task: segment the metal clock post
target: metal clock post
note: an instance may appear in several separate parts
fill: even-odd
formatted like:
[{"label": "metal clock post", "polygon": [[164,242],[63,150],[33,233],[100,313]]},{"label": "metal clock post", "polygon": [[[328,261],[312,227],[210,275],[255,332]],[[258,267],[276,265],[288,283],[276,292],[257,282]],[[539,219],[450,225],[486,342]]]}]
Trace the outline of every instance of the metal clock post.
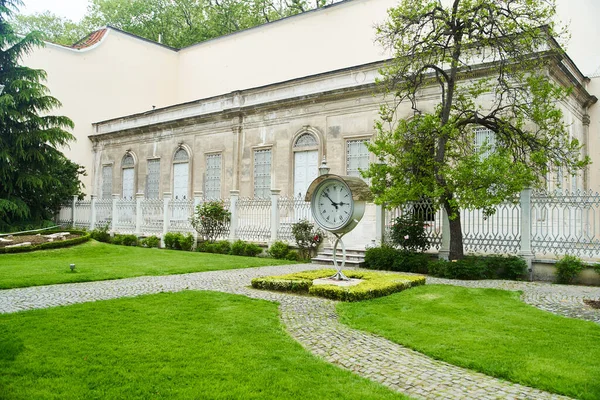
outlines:
[{"label": "metal clock post", "polygon": [[[332,174],[325,174],[316,178],[309,186],[305,199],[311,202],[311,211],[315,221],[321,228],[333,234],[336,238],[333,250],[333,259],[337,272],[331,279],[340,280],[348,280],[342,271],[346,261],[346,251],[342,237],[356,227],[364,215],[366,201],[372,200],[372,195],[368,186],[363,180],[357,177],[345,176],[340,176]],[[338,245],[341,245],[342,253],[342,261],[340,266],[337,260],[337,253]]]}]

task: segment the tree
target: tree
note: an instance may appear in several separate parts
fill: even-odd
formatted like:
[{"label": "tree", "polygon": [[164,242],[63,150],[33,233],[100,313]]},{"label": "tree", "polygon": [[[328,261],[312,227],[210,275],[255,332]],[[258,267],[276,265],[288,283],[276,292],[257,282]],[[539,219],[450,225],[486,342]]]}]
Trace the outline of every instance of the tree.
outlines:
[{"label": "tree", "polygon": [[89,27],[81,23],[76,23],[70,20],[54,14],[47,10],[46,12],[29,15],[23,15],[19,14],[15,15],[11,22],[14,31],[18,33],[26,34],[30,32],[37,31],[41,32],[43,39],[47,41],[68,46],[76,42],[90,32]]},{"label": "tree", "polygon": [[23,34],[37,30],[43,33],[44,39],[66,45],[71,45],[87,33],[108,25],[154,41],[159,41],[173,47],[180,48],[293,15],[332,4],[342,0],[163,0],[91,0],[86,16],[78,23],[58,17],[49,12],[29,16],[17,15],[14,19],[16,31]]},{"label": "tree", "polygon": [[32,33],[23,37],[17,36],[7,21],[16,7],[20,4],[19,0],[0,0],[0,84],[5,86],[0,98],[0,229],[27,221],[40,221],[51,218],[59,208],[61,203],[75,195],[81,195],[81,185],[78,178],[83,171],[80,166],[67,159],[57,148],[68,144],[74,137],[64,129],[73,127],[72,121],[66,117],[46,115],[51,109],[60,106],[60,102],[48,94],[48,90],[41,82],[45,77],[45,72],[18,65],[22,56],[43,43],[38,33]]},{"label": "tree", "polygon": [[370,177],[377,202],[392,206],[429,197],[436,207],[444,207],[450,218],[450,258],[463,258],[462,231],[460,209],[480,209],[492,214],[495,205],[512,198],[525,187],[540,184],[551,168],[562,167],[574,174],[590,162],[580,155],[580,144],[569,136],[559,105],[569,94],[569,90],[553,83],[547,69],[562,51],[554,39],[563,33],[553,22],[555,0],[402,0],[398,6],[390,10],[388,21],[377,28],[379,41],[393,52],[393,60],[382,71],[381,85],[389,101],[381,108],[381,119],[376,123],[377,136],[369,147],[380,162],[371,165],[364,175]]}]

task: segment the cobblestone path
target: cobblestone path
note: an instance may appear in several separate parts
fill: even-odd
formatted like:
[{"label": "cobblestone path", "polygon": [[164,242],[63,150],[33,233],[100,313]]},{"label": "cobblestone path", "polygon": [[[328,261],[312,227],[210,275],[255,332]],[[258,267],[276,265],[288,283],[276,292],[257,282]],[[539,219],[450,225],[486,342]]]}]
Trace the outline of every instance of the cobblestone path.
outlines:
[{"label": "cobblestone path", "polygon": [[[212,290],[243,295],[253,298],[280,302],[281,318],[289,333],[308,350],[328,361],[415,398],[432,399],[563,399],[564,397],[503,381],[432,359],[375,335],[351,329],[339,323],[335,308],[335,302],[317,298],[254,290],[248,287],[253,277],[322,268],[318,266],[302,264],[293,266],[267,267],[239,270],[219,271],[157,277],[140,277],[119,280],[57,285],[6,290],[0,291],[0,313],[10,313],[19,311],[164,292],[175,292],[185,290]],[[524,301],[553,312],[600,321],[600,312],[581,308],[583,298],[600,299],[600,288],[567,287],[552,285],[497,281],[472,282],[468,281],[451,281],[428,277],[429,283],[447,283],[473,287],[490,287],[524,291]]]}]

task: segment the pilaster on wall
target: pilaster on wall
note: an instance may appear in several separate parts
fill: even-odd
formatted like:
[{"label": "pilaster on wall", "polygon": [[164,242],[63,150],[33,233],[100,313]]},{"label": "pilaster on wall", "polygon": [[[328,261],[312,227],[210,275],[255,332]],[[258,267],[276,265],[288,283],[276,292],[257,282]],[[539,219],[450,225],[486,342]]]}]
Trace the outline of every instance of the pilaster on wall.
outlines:
[{"label": "pilaster on wall", "polygon": [[239,113],[239,115],[235,116],[232,120],[233,146],[232,169],[233,173],[232,180],[232,190],[239,191],[240,175],[240,171],[239,167],[241,160],[243,150],[242,146],[243,118],[243,114]]}]

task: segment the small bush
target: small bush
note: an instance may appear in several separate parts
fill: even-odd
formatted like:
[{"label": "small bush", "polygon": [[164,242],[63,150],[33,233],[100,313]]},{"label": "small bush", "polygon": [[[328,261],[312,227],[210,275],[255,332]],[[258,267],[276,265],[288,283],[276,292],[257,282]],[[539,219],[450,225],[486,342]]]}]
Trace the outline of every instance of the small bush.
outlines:
[{"label": "small bush", "polygon": [[294,250],[292,250],[288,252],[285,258],[286,260],[293,261],[298,261],[300,260],[300,256],[298,252]]},{"label": "small bush", "polygon": [[152,248],[156,248],[160,246],[160,238],[154,235],[147,237],[140,240],[139,243],[142,247]]},{"label": "small bush", "polygon": [[109,225],[107,224],[104,226],[90,231],[90,236],[91,238],[100,242],[110,243],[111,239],[109,231]]},{"label": "small bush", "polygon": [[284,242],[280,241],[275,241],[270,247],[267,252],[270,256],[276,259],[285,259],[289,252],[290,252],[290,248],[288,244]]},{"label": "small bush", "polygon": [[206,241],[199,243],[198,246],[197,251],[218,254],[230,254],[231,250],[231,244],[228,240],[218,241],[213,243]]},{"label": "small bush", "polygon": [[424,273],[428,272],[429,255],[424,253],[411,252],[407,251],[399,251],[397,256],[395,259],[391,269],[394,271],[403,272]]},{"label": "small bush", "polygon": [[184,251],[190,251],[193,249],[194,243],[194,237],[191,233],[185,234],[187,235],[180,234],[180,236],[178,236],[179,248]]},{"label": "small bush", "polygon": [[252,257],[256,256],[262,252],[262,248],[255,244],[251,243],[247,243],[241,240],[236,240],[231,246],[231,254],[239,256],[248,256]]},{"label": "small bush", "polygon": [[197,206],[195,213],[190,220],[191,223],[194,228],[201,236],[205,241],[213,242],[227,231],[231,216],[230,211],[226,209],[224,203],[221,201],[209,201]]},{"label": "small bush", "polygon": [[391,228],[390,239],[393,245],[399,247],[403,250],[410,252],[423,252],[430,248],[429,240],[425,230],[424,221],[414,216],[402,216],[397,218]]},{"label": "small bush", "polygon": [[138,238],[136,235],[130,234],[125,234],[127,235],[122,235],[122,245],[127,246],[137,246],[138,244]]},{"label": "small bush", "polygon": [[557,283],[561,283],[566,284],[571,283],[579,274],[585,267],[581,259],[575,256],[569,255],[564,255],[556,264],[556,277]]},{"label": "small bush", "polygon": [[312,223],[307,220],[302,220],[292,225],[292,233],[295,239],[297,247],[300,249],[300,254],[303,259],[311,258],[313,254],[325,238],[324,234],[320,229],[316,229]]},{"label": "small bush", "polygon": [[116,234],[111,238],[110,243],[116,245],[123,245],[123,235],[120,234]]},{"label": "small bush", "polygon": [[506,257],[502,256],[488,256],[483,258],[487,265],[487,269],[492,273],[492,276],[502,279],[509,279],[514,280],[522,278],[526,272],[527,266],[525,259],[515,256],[510,256]]},{"label": "small bush", "polygon": [[399,251],[389,246],[383,245],[385,246],[371,248],[367,249],[365,253],[365,262],[366,268],[370,269],[381,270],[391,270],[397,257],[399,256]]},{"label": "small bush", "polygon": [[440,259],[435,261],[429,262],[428,267],[428,274],[434,276],[443,278],[447,278],[447,271],[449,262],[443,259]]},{"label": "small bush", "polygon": [[164,244],[166,249],[180,250],[179,243],[179,237],[183,235],[180,233],[177,233],[169,232],[164,235]]}]

